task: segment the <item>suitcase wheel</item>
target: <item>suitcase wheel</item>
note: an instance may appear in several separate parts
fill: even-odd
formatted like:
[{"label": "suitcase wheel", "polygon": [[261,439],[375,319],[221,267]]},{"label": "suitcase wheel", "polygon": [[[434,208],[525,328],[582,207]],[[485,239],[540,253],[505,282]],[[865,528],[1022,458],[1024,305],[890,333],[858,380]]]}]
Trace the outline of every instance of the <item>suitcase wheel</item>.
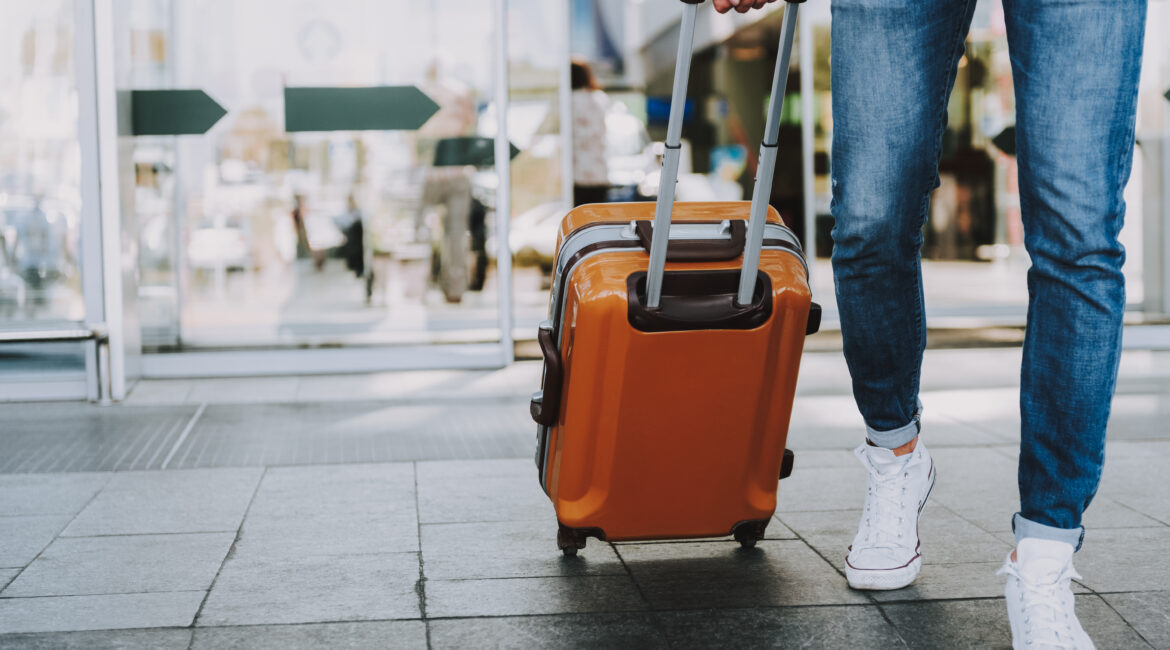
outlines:
[{"label": "suitcase wheel", "polygon": [[732,530],[732,534],[741,547],[746,549],[750,549],[755,547],[758,541],[763,539],[765,534],[766,528],[770,520],[752,520],[738,523]]},{"label": "suitcase wheel", "polygon": [[572,528],[558,523],[557,545],[566,557],[576,557],[579,550],[586,548],[586,541],[588,537],[595,537],[602,541],[606,540],[605,532],[599,528]]},{"label": "suitcase wheel", "polygon": [[557,539],[558,546],[565,556],[571,558],[577,556],[579,550],[585,548],[587,536],[580,531],[559,524]]}]

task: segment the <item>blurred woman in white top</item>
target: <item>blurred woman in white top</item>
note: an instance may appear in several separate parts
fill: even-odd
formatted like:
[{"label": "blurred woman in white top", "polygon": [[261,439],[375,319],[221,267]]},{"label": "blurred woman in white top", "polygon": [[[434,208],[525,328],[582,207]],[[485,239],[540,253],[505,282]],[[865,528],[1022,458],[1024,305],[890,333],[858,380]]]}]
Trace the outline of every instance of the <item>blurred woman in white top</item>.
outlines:
[{"label": "blurred woman in white top", "polygon": [[604,203],[610,184],[606,153],[606,116],[610,101],[597,82],[588,63],[580,58],[574,57],[571,62],[571,76],[573,123],[572,129],[573,149],[574,206],[590,203]]}]

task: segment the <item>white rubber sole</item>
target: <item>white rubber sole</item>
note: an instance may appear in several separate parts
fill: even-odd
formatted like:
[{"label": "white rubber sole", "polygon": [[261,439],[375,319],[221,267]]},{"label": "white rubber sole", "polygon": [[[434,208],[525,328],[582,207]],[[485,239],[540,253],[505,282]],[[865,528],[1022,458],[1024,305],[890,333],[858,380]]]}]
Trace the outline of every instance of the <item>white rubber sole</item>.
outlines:
[{"label": "white rubber sole", "polygon": [[846,564],[846,576],[849,586],[856,590],[874,590],[881,591],[902,589],[915,581],[921,569],[922,559],[918,557],[904,567],[895,569],[873,570],[856,569]]}]

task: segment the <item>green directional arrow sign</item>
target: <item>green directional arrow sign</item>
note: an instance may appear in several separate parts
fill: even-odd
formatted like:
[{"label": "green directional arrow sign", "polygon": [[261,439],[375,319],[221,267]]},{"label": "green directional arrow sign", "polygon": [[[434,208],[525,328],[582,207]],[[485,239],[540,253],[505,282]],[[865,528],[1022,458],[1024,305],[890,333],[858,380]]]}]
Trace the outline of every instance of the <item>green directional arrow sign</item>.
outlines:
[{"label": "green directional arrow sign", "polygon": [[226,110],[200,89],[173,89],[169,90],[131,90],[131,127],[133,135],[189,135],[205,133],[226,114]]},{"label": "green directional arrow sign", "polygon": [[348,88],[318,87],[285,88],[285,130],[289,132],[366,130],[417,130],[440,109],[439,105],[415,86],[381,86]]},{"label": "green directional arrow sign", "polygon": [[991,140],[994,145],[1006,154],[1014,156],[1017,150],[1016,143],[1016,126],[1009,126]]},{"label": "green directional arrow sign", "polygon": [[[458,137],[439,140],[436,146],[434,166],[460,166],[469,165],[479,167],[489,167],[495,164],[494,140],[486,137]],[[509,142],[510,154],[510,159],[514,159],[521,151]]]}]

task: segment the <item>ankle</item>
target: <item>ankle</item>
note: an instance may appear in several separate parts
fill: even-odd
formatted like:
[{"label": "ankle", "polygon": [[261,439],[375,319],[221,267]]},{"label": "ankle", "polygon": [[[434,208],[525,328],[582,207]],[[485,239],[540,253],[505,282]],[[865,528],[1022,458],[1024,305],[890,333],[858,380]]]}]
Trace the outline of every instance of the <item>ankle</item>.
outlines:
[{"label": "ankle", "polygon": [[[916,448],[919,436],[915,436],[912,440],[905,444],[896,448],[890,449],[896,457],[907,455],[913,452]],[[866,442],[871,446],[879,446],[872,442],[871,440],[867,439]]]}]

